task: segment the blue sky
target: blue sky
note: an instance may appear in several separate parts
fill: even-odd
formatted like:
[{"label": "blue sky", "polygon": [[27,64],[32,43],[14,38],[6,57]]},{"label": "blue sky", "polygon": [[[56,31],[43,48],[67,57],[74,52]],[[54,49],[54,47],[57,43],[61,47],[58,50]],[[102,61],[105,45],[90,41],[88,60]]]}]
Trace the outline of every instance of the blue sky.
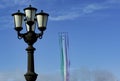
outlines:
[{"label": "blue sky", "polygon": [[[11,14],[15,12],[19,9],[23,12],[23,9],[27,7],[30,4],[38,9],[37,13],[38,12],[42,9],[50,14],[47,29],[44,34],[43,40],[39,40],[35,43],[34,47],[36,47],[35,56],[35,67],[36,71],[39,75],[37,81],[50,81],[55,80],[60,81],[60,55],[58,35],[59,32],[68,32],[69,36],[70,47],[69,50],[69,55],[71,63],[71,81],[90,81],[94,80],[95,81],[100,81],[96,78],[103,77],[105,81],[111,81],[120,80],[119,75],[120,77],[120,0],[30,0],[0,0],[0,17],[1,21],[0,34],[1,39],[0,40],[0,75],[0,80],[3,81],[23,81],[24,79],[23,74],[25,74],[27,66],[26,62],[27,60],[27,55],[25,49],[27,46],[23,40],[19,40],[18,41],[16,31],[12,28],[14,28],[13,19],[11,15]],[[25,26],[23,24],[24,30],[21,32],[25,32]]]}]

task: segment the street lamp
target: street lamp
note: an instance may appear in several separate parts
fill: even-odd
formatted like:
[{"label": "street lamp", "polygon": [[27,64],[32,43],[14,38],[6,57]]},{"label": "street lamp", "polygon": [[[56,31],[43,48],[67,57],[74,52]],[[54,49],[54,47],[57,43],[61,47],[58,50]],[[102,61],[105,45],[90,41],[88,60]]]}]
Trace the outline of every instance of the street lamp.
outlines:
[{"label": "street lamp", "polygon": [[[22,39],[22,37],[27,44],[28,44],[28,48],[26,48],[26,50],[28,54],[27,73],[23,76],[25,76],[26,81],[35,81],[37,79],[37,75],[39,75],[35,73],[34,68],[34,55],[35,47],[34,49],[33,45],[37,40],[39,38],[41,39],[43,35],[44,30],[45,31],[47,24],[49,14],[42,11],[44,10],[41,10],[41,12],[36,14],[37,9],[33,7],[30,4],[30,6],[24,9],[24,13],[21,13],[19,9],[18,12],[12,14],[13,17],[14,15],[14,19],[15,29],[17,31],[18,39]],[[23,29],[22,25],[24,20],[26,27],[26,33],[23,33],[19,32]],[[41,32],[39,33],[37,33],[35,32],[36,26],[36,22],[38,26],[38,30]]]}]

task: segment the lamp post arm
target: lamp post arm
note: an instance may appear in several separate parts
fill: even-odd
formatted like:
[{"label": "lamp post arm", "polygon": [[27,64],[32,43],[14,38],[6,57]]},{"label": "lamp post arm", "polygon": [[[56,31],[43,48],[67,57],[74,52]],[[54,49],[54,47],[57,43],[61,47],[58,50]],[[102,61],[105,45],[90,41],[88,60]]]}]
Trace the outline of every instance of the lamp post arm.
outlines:
[{"label": "lamp post arm", "polygon": [[37,38],[42,39],[42,37],[44,33],[45,32],[41,31],[42,32],[37,34]]},{"label": "lamp post arm", "polygon": [[22,39],[24,36],[25,35],[19,32],[21,31],[17,31],[17,35],[18,39]]}]

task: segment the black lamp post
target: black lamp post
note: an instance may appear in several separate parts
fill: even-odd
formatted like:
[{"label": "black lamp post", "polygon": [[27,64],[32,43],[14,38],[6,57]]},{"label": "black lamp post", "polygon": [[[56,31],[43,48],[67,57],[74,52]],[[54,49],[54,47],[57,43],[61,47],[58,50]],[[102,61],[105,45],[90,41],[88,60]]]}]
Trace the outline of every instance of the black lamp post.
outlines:
[{"label": "black lamp post", "polygon": [[[19,9],[17,13],[13,13],[12,16],[14,16],[15,30],[16,30],[18,35],[18,39],[22,39],[22,37],[27,44],[28,44],[28,48],[26,48],[26,50],[28,54],[28,62],[27,73],[23,76],[25,76],[26,81],[35,81],[37,79],[37,75],[34,70],[34,55],[35,47],[34,49],[33,45],[37,40],[39,38],[41,39],[43,35],[44,30],[45,31],[48,19],[49,14],[43,12],[43,10],[41,10],[41,12],[36,14],[37,9],[33,7],[31,7],[31,4],[30,6],[24,9],[24,13],[21,13]],[[22,24],[24,19],[24,21],[26,26],[26,31],[28,32],[24,33],[20,33],[20,31],[23,29]],[[38,28],[40,31],[40,33],[36,33],[35,31],[36,23],[37,21],[38,27]]]}]

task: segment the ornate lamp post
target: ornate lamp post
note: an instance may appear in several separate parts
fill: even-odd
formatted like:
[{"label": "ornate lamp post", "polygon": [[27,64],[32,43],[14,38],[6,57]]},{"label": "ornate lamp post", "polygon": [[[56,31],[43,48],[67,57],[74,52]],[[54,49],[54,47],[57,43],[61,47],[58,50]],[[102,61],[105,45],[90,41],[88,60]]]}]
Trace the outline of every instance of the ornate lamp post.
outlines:
[{"label": "ornate lamp post", "polygon": [[[33,45],[37,40],[39,38],[41,39],[43,35],[44,30],[45,31],[48,19],[49,14],[45,13],[42,9],[41,12],[36,14],[37,9],[33,7],[30,5],[30,6],[24,9],[24,13],[21,13],[19,9],[18,12],[12,14],[13,17],[14,15],[15,30],[17,31],[18,39],[22,39],[22,37],[27,44],[28,44],[28,48],[26,48],[26,50],[28,54],[28,60],[27,73],[23,76],[25,76],[26,81],[35,81],[37,78],[37,74],[35,73],[34,66],[34,55],[35,47],[34,49]],[[22,26],[23,20],[24,20],[26,27],[26,33],[20,33],[20,32],[23,28]],[[38,24],[38,28],[40,32],[41,33],[36,33],[35,31],[36,23]]]}]

